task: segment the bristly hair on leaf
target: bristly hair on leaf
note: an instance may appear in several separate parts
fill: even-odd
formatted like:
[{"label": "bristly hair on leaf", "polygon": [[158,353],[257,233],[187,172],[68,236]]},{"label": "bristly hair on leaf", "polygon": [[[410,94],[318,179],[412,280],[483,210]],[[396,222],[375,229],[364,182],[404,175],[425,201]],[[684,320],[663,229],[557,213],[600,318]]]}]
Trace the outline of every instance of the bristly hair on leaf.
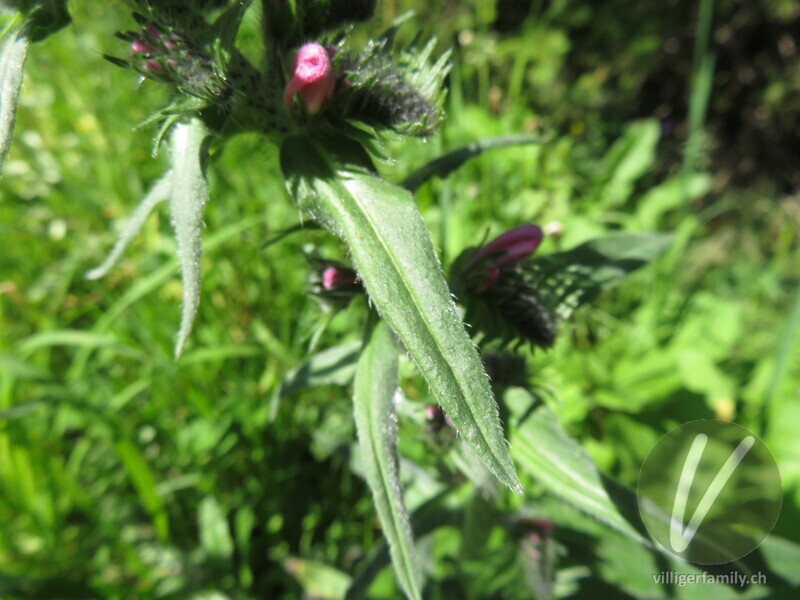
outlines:
[{"label": "bristly hair on leaf", "polygon": [[397,133],[416,136],[426,136],[433,133],[443,118],[442,107],[445,95],[443,83],[450,68],[450,50],[446,51],[434,62],[430,61],[437,41],[433,37],[425,46],[420,45],[421,33],[405,48],[395,49],[394,39],[397,29],[395,25],[379,39],[370,42],[359,55],[352,57],[345,51],[334,61],[338,72],[342,72],[346,82],[342,95],[344,118],[363,123],[379,131],[388,129]]}]

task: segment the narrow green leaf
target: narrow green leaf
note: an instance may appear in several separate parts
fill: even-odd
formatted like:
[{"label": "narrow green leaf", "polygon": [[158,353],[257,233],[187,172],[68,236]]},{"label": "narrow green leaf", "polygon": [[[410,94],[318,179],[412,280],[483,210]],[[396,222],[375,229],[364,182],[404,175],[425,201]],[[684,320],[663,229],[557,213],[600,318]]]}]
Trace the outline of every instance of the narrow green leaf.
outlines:
[{"label": "narrow green leaf", "polygon": [[396,443],[396,420],[393,400],[397,385],[397,365],[399,352],[390,330],[383,320],[367,328],[364,345],[357,367],[354,388],[354,412],[360,448],[367,480],[384,533],[389,542],[393,562],[399,583],[410,599],[421,599],[420,573],[407,512],[404,504],[400,479]]},{"label": "narrow green leaf", "polygon": [[[306,138],[294,137],[286,140],[281,149],[281,163],[290,194],[305,213],[342,238],[349,248],[356,268],[375,307],[401,340],[427,381],[434,395],[448,413],[467,445],[506,486],[521,494],[521,487],[503,435],[497,407],[480,359],[461,322],[443,275],[426,227],[410,193],[383,180],[362,165],[370,165],[361,148],[348,148],[346,140],[339,140],[334,151]],[[336,151],[339,163],[331,161]]]},{"label": "narrow green leaf", "polygon": [[[159,268],[139,280],[99,317],[92,328],[96,334],[108,330],[113,322],[117,319],[133,304],[170,279],[178,266],[178,257],[175,257]],[[210,234],[206,242],[206,249],[213,250],[232,239],[236,239],[245,231],[263,223],[263,215],[251,215],[225,226]],[[83,375],[92,353],[93,349],[88,347],[83,347],[76,354],[68,373],[68,380],[80,379]]]},{"label": "narrow green leaf", "polygon": [[98,266],[90,270],[85,274],[85,278],[92,280],[104,277],[120,258],[131,242],[141,229],[149,215],[156,206],[169,197],[172,186],[172,171],[167,171],[153,186],[140,203],[125,225],[116,243],[104,261]]},{"label": "narrow green leaf", "polygon": [[50,375],[46,370],[25,361],[14,355],[0,352],[0,370],[3,374],[18,379],[47,379]]},{"label": "narrow green leaf", "polygon": [[[652,542],[642,520],[640,512],[645,512],[668,526],[672,516],[646,497],[640,504],[633,491],[602,474],[579,443],[565,433],[558,422],[557,416],[544,404],[538,404],[530,393],[520,388],[509,388],[503,398],[511,414],[512,453],[518,460],[521,468],[537,479],[550,493],[605,525],[635,541],[648,551],[658,552],[674,560],[679,560],[658,544]],[[726,563],[726,570],[748,574],[759,568],[757,556]],[[697,532],[706,544],[713,545],[720,542]],[[713,573],[717,565],[696,565],[702,569]]]},{"label": "narrow green leaf", "polygon": [[277,414],[281,399],[299,389],[327,385],[348,385],[353,379],[361,347],[361,341],[357,341],[338,345],[320,351],[289,371],[274,391],[270,400],[269,419],[273,420]]},{"label": "narrow green leaf", "polygon": [[201,283],[200,270],[202,215],[208,199],[208,187],[203,170],[203,145],[208,133],[203,122],[195,118],[186,123],[182,122],[175,125],[171,133],[170,146],[172,181],[170,197],[170,209],[177,242],[183,285],[183,303],[180,327],[175,347],[175,357],[179,356],[191,330],[199,304]]},{"label": "narrow green leaf", "polygon": [[488,151],[512,146],[543,143],[548,140],[540,136],[526,135],[513,135],[511,136],[499,136],[476,141],[456,149],[433,160],[424,165],[407,177],[402,183],[402,187],[412,192],[416,191],[420,186],[435,176],[444,178],[470,160]]},{"label": "narrow green leaf", "polygon": [[137,447],[130,440],[122,439],[114,444],[121,461],[138,493],[142,505],[152,517],[154,526],[159,538],[163,540],[167,539],[169,530],[168,517],[163,500],[158,494],[156,480],[146,460]]},{"label": "narrow green leaf", "polygon": [[[450,496],[455,488],[451,487],[431,498],[416,508],[411,515],[410,520],[412,529],[420,539],[438,528],[448,526],[457,528],[462,524],[462,515],[456,510],[447,505]],[[365,598],[371,584],[383,568],[389,564],[390,558],[389,545],[385,538],[378,542],[372,551],[359,566],[351,585],[345,596],[345,600],[360,600]]]},{"label": "narrow green leaf", "polygon": [[23,71],[30,41],[25,28],[15,28],[5,33],[4,37],[0,43],[0,176],[2,176],[3,163],[11,144]]},{"label": "narrow green leaf", "polygon": [[660,137],[660,125],[656,119],[646,119],[635,122],[628,126],[621,138],[616,141],[605,157],[603,173],[608,174],[608,179],[601,189],[598,206],[604,207],[618,206],[626,201],[630,197],[635,182],[649,171],[655,159],[656,150]]},{"label": "narrow green leaf", "polygon": [[[513,440],[512,453],[518,460],[521,467],[537,479],[553,494],[616,530],[649,547],[650,541],[623,517],[608,492],[606,482],[583,448],[563,432],[554,413],[542,404],[530,410],[535,400],[526,390],[511,387],[505,394],[504,399],[513,417]],[[635,500],[633,508],[635,514]]]},{"label": "narrow green leaf", "polygon": [[119,343],[113,336],[78,330],[51,330],[33,334],[21,342],[19,346],[19,355],[26,356],[38,349],[56,346],[79,347],[98,347],[111,346]]}]

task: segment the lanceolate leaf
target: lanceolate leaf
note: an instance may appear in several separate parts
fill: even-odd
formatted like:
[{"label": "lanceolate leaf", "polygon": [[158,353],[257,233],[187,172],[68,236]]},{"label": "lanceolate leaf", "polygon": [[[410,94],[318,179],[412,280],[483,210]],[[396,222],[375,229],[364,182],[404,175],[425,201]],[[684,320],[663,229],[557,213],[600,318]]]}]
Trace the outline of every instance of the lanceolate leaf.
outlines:
[{"label": "lanceolate leaf", "polygon": [[198,119],[193,119],[188,122],[176,124],[171,135],[170,149],[172,172],[172,187],[170,199],[170,209],[177,242],[183,285],[183,304],[180,328],[175,347],[175,355],[179,356],[188,337],[199,305],[200,293],[200,266],[202,215],[208,199],[208,189],[203,170],[203,144],[208,134],[204,124]]},{"label": "lanceolate leaf", "polygon": [[[550,493],[600,522],[639,543],[644,551],[658,552],[674,558],[668,551],[651,541],[639,513],[644,512],[668,526],[672,516],[647,498],[638,504],[635,492],[602,474],[579,443],[565,433],[558,422],[557,416],[545,405],[537,403],[528,391],[520,388],[509,388],[503,399],[511,414],[510,435],[513,441],[512,454],[517,458],[521,468],[539,481]],[[755,557],[749,557],[725,564],[725,571],[751,572],[756,568],[762,568]],[[717,565],[697,565],[701,569],[713,572]],[[703,542],[712,546],[719,541],[707,538]],[[701,539],[705,535],[701,532],[697,532]]]},{"label": "lanceolate leaf", "polygon": [[[511,388],[506,392],[504,399],[512,415],[514,438],[512,452],[523,469],[539,480],[551,493],[616,530],[649,547],[650,541],[623,516],[609,494],[606,482],[590,458],[577,442],[566,435],[559,425],[556,415],[544,405],[529,409],[536,401],[528,392],[520,388]],[[636,510],[634,500],[632,509]]]},{"label": "lanceolate leaf", "polygon": [[[410,516],[411,526],[418,539],[428,535],[438,528],[448,526],[459,528],[463,521],[463,515],[457,510],[448,505],[447,500],[455,488],[445,488],[442,492],[427,500],[416,508]],[[360,564],[353,578],[352,584],[345,596],[345,600],[360,600],[366,597],[368,589],[381,570],[388,565],[390,559],[388,545],[385,539],[381,539],[375,546],[371,552]]]},{"label": "lanceolate leaf", "polygon": [[171,191],[172,181],[172,171],[167,171],[153,186],[150,191],[141,202],[125,225],[117,241],[105,260],[97,267],[92,269],[85,274],[86,279],[98,279],[105,276],[116,263],[143,226],[148,216],[157,205],[168,198]]},{"label": "lanceolate leaf", "polygon": [[445,154],[427,163],[408,176],[402,183],[402,187],[413,192],[434,176],[445,178],[470,160],[488,151],[512,146],[544,143],[547,139],[540,136],[525,134],[520,135],[502,136],[483,139],[468,144]]},{"label": "lanceolate leaf", "polygon": [[201,120],[195,118],[177,123],[172,128],[170,140],[170,168],[155,184],[139,205],[125,226],[115,246],[102,264],[86,273],[86,278],[95,279],[102,277],[111,269],[143,225],[151,211],[162,201],[169,200],[171,219],[178,247],[178,256],[183,284],[183,303],[180,327],[175,348],[175,355],[179,356],[188,337],[199,305],[200,293],[200,268],[202,217],[208,198],[208,188],[204,173],[205,142],[209,132]]},{"label": "lanceolate leaf", "polygon": [[369,160],[360,148],[347,147],[348,142],[338,139],[335,151],[307,138],[294,137],[286,140],[281,148],[281,163],[289,191],[304,213],[344,239],[363,283],[377,310],[399,337],[424,376],[436,398],[447,412],[466,443],[501,481],[517,493],[521,488],[503,436],[497,407],[477,351],[467,335],[449,292],[425,225],[409,192],[385,182],[367,168]]},{"label": "lanceolate leaf", "polygon": [[374,325],[370,324],[366,333],[364,346],[357,366],[354,388],[354,412],[360,448],[367,480],[384,533],[389,543],[392,559],[399,582],[408,597],[412,599],[421,599],[421,585],[417,560],[408,515],[404,504],[399,474],[396,441],[396,422],[393,400],[397,385],[397,375],[398,349],[388,326],[382,321],[377,321]]},{"label": "lanceolate leaf", "polygon": [[0,40],[0,175],[2,175],[2,166],[11,143],[16,114],[17,104],[23,73],[23,69],[30,41],[25,29],[14,28]]}]

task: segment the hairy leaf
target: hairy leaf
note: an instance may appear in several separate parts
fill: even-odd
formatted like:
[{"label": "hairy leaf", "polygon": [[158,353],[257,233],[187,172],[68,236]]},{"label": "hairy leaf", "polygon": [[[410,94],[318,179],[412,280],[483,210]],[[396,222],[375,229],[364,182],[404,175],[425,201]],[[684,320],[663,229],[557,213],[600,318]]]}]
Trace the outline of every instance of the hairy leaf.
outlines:
[{"label": "hairy leaf", "polygon": [[23,73],[24,64],[26,59],[30,40],[24,28],[13,28],[0,39],[0,177],[5,158],[11,144],[16,116],[17,105]]},{"label": "hairy leaf", "polygon": [[360,147],[347,147],[342,139],[338,141],[335,158],[328,147],[307,138],[287,138],[281,149],[281,163],[290,194],[305,213],[342,238],[348,245],[355,266],[375,307],[399,337],[427,381],[434,395],[448,413],[466,443],[501,481],[515,491],[522,491],[503,436],[497,407],[480,359],[464,328],[451,297],[432,245],[428,231],[410,193],[381,179],[365,166],[370,162]]},{"label": "hairy leaf", "polygon": [[92,269],[85,274],[85,278],[93,280],[104,277],[117,262],[134,238],[140,231],[149,215],[156,206],[169,197],[172,187],[172,171],[167,171],[154,185],[136,209],[125,225],[117,241],[105,260],[99,266]]},{"label": "hairy leaf", "polygon": [[170,199],[170,210],[177,243],[183,284],[183,303],[180,327],[175,347],[175,355],[179,356],[191,330],[200,300],[200,269],[202,217],[208,198],[208,188],[203,169],[203,145],[207,135],[206,126],[198,119],[193,119],[189,122],[176,124],[172,133],[170,147],[172,174],[172,187]]},{"label": "hairy leaf", "polygon": [[384,533],[389,543],[392,559],[399,582],[408,597],[414,599],[421,599],[421,584],[417,559],[407,512],[404,504],[398,464],[396,432],[396,420],[393,401],[397,386],[397,375],[398,349],[388,326],[382,320],[368,326],[363,349],[357,367],[354,388],[354,414],[366,477]]}]

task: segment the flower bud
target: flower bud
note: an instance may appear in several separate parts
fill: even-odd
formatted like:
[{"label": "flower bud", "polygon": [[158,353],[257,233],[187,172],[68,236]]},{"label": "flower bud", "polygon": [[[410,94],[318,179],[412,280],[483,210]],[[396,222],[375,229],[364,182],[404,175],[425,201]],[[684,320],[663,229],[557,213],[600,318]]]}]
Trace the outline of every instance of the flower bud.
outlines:
[{"label": "flower bud", "polygon": [[154,51],[153,47],[148,44],[148,43],[141,39],[134,39],[131,43],[131,47],[130,49],[132,53],[141,53],[139,54],[151,53]]},{"label": "flower bud", "polygon": [[309,43],[304,45],[299,49],[292,68],[292,76],[284,91],[284,105],[288,111],[293,101],[295,94],[299,93],[308,113],[315,114],[320,110],[325,101],[329,99],[333,94],[336,82],[331,63],[331,57],[326,49],[317,43]]},{"label": "flower bud", "polygon": [[542,242],[543,232],[539,226],[532,224],[526,224],[507,231],[496,238],[475,253],[469,263],[473,264],[483,259],[489,258],[492,265],[500,266],[513,265],[530,257]]},{"label": "flower bud", "polygon": [[341,269],[333,266],[329,266],[324,269],[321,276],[321,281],[323,289],[329,291],[333,291],[345,288],[349,288],[358,284],[357,276],[354,271],[347,269]]},{"label": "flower bud", "polygon": [[471,288],[478,292],[485,292],[497,284],[503,272],[530,257],[538,247],[543,237],[543,232],[539,226],[532,224],[526,224],[507,231],[476,251],[468,261],[467,266],[472,284]]}]

